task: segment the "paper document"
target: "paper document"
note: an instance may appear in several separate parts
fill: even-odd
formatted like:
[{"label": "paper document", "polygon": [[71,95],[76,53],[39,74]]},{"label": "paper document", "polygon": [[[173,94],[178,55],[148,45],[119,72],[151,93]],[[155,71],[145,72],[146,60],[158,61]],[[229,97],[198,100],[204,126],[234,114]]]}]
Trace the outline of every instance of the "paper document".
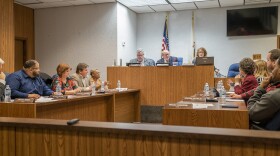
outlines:
[{"label": "paper document", "polygon": [[227,98],[226,101],[229,102],[243,102],[245,100],[241,99],[235,99]]},{"label": "paper document", "polygon": [[193,107],[193,109],[203,109],[211,106],[215,106],[212,104],[202,104],[192,103]]},{"label": "paper document", "polygon": [[127,91],[129,89],[127,88],[117,88],[115,89],[119,91],[119,92],[123,91]]},{"label": "paper document", "polygon": [[234,94],[236,92],[232,92],[228,91],[228,92],[225,93],[227,94]]},{"label": "paper document", "polygon": [[50,102],[57,101],[52,99],[54,98],[39,97],[41,98],[36,99],[35,103],[42,102]]}]

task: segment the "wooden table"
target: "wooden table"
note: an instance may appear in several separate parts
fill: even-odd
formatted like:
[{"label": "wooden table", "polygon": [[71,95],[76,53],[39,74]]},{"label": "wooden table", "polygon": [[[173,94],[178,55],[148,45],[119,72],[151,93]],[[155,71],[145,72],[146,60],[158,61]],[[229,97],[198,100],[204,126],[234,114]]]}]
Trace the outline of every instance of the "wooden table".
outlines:
[{"label": "wooden table", "polygon": [[210,87],[214,87],[214,66],[168,66],[166,67],[107,67],[107,80],[111,82],[111,87],[115,88],[118,80],[121,80],[121,87],[133,88],[137,88],[141,90],[141,105],[159,105],[163,106],[167,104],[176,102],[180,100],[184,97],[192,95],[203,89],[205,83],[208,82]]},{"label": "wooden table", "polygon": [[51,102],[37,103],[0,103],[0,116],[5,117],[15,117],[34,118],[57,119],[67,119],[78,118],[82,120],[93,121],[101,121],[124,122],[131,122],[140,121],[140,90],[131,89],[123,92],[118,92],[102,94],[98,94],[94,96],[72,96],[67,99],[62,99],[55,101]]},{"label": "wooden table", "polygon": [[[234,104],[239,106],[239,108],[223,108],[217,103],[210,103],[214,105],[215,106],[209,107],[206,109],[194,109],[193,110],[192,105],[188,105],[180,107],[166,105],[163,109],[163,124],[166,125],[178,125],[191,126],[210,127],[229,128],[233,128],[248,129],[249,127],[249,118],[248,111],[246,107],[244,102],[226,102],[229,104]],[[189,103],[193,103],[191,102],[186,102]]]}]

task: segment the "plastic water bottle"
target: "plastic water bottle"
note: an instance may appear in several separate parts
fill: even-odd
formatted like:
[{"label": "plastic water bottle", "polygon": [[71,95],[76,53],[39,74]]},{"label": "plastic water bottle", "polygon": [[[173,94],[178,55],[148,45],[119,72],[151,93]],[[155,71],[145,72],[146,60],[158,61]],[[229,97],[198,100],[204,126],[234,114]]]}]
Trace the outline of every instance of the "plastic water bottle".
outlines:
[{"label": "plastic water bottle", "polygon": [[117,89],[119,90],[121,87],[121,83],[119,79],[117,82]]},{"label": "plastic water bottle", "polygon": [[101,84],[101,89],[100,90],[101,92],[105,92],[105,85],[103,80]]},{"label": "plastic water bottle", "polygon": [[92,95],[95,95],[96,93],[96,87],[95,83],[93,83],[92,88]]},{"label": "plastic water bottle", "polygon": [[59,95],[61,95],[61,86],[59,82],[56,87],[56,93]]},{"label": "plastic water bottle", "polygon": [[217,88],[216,88],[219,93],[220,93],[221,87],[223,84],[223,82],[222,81],[218,81],[217,86]]},{"label": "plastic water bottle", "polygon": [[220,97],[225,98],[226,98],[226,91],[224,87],[225,86],[222,86],[220,92]]},{"label": "plastic water bottle", "polygon": [[209,96],[209,86],[207,82],[204,87],[204,96],[207,96],[205,97]]},{"label": "plastic water bottle", "polygon": [[11,102],[11,90],[9,86],[10,85],[6,85],[5,92],[5,97],[4,102]]}]

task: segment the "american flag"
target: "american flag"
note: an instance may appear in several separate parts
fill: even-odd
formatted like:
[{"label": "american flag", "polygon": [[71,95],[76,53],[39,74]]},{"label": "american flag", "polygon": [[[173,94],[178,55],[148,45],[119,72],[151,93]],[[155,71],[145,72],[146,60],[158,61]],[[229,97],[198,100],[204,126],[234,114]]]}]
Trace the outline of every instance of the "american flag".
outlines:
[{"label": "american flag", "polygon": [[162,52],[164,50],[168,50],[169,52],[169,45],[168,30],[168,23],[167,25],[168,20],[168,16],[166,16],[164,28],[162,42]]}]

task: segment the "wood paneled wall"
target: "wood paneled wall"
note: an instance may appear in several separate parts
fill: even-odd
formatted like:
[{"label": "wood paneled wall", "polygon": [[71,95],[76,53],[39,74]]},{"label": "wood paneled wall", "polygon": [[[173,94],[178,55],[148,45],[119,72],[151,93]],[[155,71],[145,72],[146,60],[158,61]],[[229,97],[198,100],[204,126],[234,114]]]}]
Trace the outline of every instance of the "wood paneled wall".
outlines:
[{"label": "wood paneled wall", "polygon": [[5,62],[4,67],[3,67],[5,72],[13,72],[15,67],[14,68],[15,62],[15,55],[14,51],[15,39],[16,38],[26,39],[27,46],[27,50],[26,59],[33,59],[35,58],[34,47],[34,13],[33,9],[27,8],[16,4],[15,5],[13,0],[0,0],[0,56]]},{"label": "wood paneled wall", "polygon": [[14,15],[13,11],[14,5],[13,0],[0,0],[0,56],[5,62],[4,67],[3,65],[4,71],[11,72],[14,70],[14,17],[13,19]]},{"label": "wood paneled wall", "polygon": [[15,38],[26,40],[26,51],[27,49],[26,55],[26,59],[35,59],[34,44],[34,10],[30,8],[25,7],[17,4],[14,4],[14,15],[15,33]]},{"label": "wood paneled wall", "polygon": [[182,97],[191,96],[198,92],[202,91],[205,83],[207,82],[212,88],[214,85],[214,66],[177,66],[175,67],[171,66],[169,67],[107,67],[107,80],[110,81],[112,88],[115,88],[118,80],[122,81],[121,82],[121,87],[125,88],[136,89],[141,89],[141,105],[164,105],[177,102],[184,98]]},{"label": "wood paneled wall", "polygon": [[175,126],[168,126],[145,124],[134,124],[95,122],[89,122],[81,121],[77,124],[73,126],[66,126],[66,120],[45,120],[0,118],[0,142],[2,146],[0,146],[0,155],[11,156],[19,155],[20,156],[87,156],[117,156],[121,155],[132,156],[186,156],[255,156],[272,156],[280,155],[280,132],[273,132],[250,130],[240,130],[216,128],[191,127]]}]

